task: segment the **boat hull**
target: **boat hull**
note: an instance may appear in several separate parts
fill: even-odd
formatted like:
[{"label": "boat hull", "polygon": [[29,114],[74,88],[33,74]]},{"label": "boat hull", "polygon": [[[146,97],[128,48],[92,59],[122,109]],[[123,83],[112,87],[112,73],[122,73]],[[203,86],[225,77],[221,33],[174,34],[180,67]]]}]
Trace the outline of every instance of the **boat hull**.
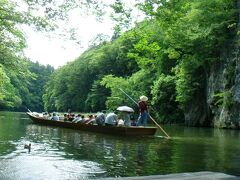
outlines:
[{"label": "boat hull", "polygon": [[132,126],[128,127],[124,126],[102,126],[87,124],[82,124],[69,122],[59,121],[48,120],[41,117],[37,117],[35,116],[31,113],[27,113],[27,114],[31,120],[35,123],[44,125],[61,127],[66,128],[68,128],[78,130],[94,132],[108,134],[116,135],[129,136],[152,136],[156,133],[157,129],[156,127],[144,127]]}]

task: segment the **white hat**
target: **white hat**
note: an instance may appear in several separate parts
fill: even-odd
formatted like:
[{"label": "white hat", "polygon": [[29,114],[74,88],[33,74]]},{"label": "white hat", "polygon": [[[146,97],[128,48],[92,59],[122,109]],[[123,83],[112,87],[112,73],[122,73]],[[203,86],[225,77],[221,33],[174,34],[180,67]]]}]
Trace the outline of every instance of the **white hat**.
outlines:
[{"label": "white hat", "polygon": [[144,96],[140,96],[140,100],[143,101],[148,101],[148,98],[147,97],[143,95]]}]

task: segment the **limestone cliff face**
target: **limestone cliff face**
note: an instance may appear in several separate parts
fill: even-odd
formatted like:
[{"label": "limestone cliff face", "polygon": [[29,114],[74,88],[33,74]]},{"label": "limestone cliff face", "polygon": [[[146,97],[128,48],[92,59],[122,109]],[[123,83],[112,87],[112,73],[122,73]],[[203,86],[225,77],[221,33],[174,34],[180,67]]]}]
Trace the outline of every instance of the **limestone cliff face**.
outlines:
[{"label": "limestone cliff face", "polygon": [[[239,41],[240,40],[239,36],[235,36],[237,37],[231,43],[227,43],[225,47],[222,52],[222,54],[220,58],[220,62],[215,63],[211,66],[210,75],[208,81],[208,87],[207,85],[208,93],[207,92],[208,99],[208,104],[210,108],[213,115],[212,124],[214,127],[227,128],[239,129],[240,125],[240,57],[239,50],[240,46]],[[240,0],[238,0],[237,3],[238,9],[240,9]],[[240,27],[240,20],[238,23],[238,27]]]},{"label": "limestone cliff face", "polygon": [[[240,40],[239,35],[230,42],[227,42],[222,50],[219,60],[218,60],[210,65],[210,68],[206,74],[205,89],[197,93],[193,101],[189,103],[189,107],[185,108],[185,124],[191,126],[211,126],[215,127],[224,128],[240,129],[240,55],[239,51],[240,45]],[[238,0],[237,3],[238,8],[240,11],[240,0]],[[239,22],[238,27],[240,27],[240,20]]]},{"label": "limestone cliff face", "polygon": [[227,128],[239,128],[240,116],[240,74],[239,51],[239,47],[236,41],[228,45],[224,50],[221,56],[219,61],[215,63],[211,66],[210,75],[208,81],[207,90],[208,88],[207,97],[208,95],[207,101],[211,111],[213,119],[212,119],[211,123],[214,127]]},{"label": "limestone cliff face", "polygon": [[236,41],[226,44],[226,46],[222,52],[221,56],[218,61],[212,63],[210,67],[209,72],[206,77],[205,89],[200,91],[194,96],[193,101],[189,103],[188,107],[184,110],[185,118],[185,124],[189,126],[211,126],[223,128],[229,128],[240,129],[240,58],[239,49],[240,47]]}]

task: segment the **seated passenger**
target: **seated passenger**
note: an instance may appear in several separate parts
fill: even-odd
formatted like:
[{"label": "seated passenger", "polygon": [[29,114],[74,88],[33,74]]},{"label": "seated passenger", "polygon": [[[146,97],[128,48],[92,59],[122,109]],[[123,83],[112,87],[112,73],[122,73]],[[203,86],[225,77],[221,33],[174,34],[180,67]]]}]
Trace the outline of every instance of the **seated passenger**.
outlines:
[{"label": "seated passenger", "polygon": [[120,126],[124,126],[124,122],[121,118],[120,120],[119,118],[118,123],[117,125]]},{"label": "seated passenger", "polygon": [[74,119],[75,115],[71,113],[68,113],[67,116],[68,121],[72,121]]},{"label": "seated passenger", "polygon": [[77,122],[78,123],[84,123],[85,119],[85,116],[83,115],[82,114],[80,119],[82,119]]},{"label": "seated passenger", "polygon": [[52,120],[52,114],[50,113],[48,113],[48,117],[47,118],[48,120]]},{"label": "seated passenger", "polygon": [[64,122],[67,121],[68,121],[67,115],[68,114],[64,113],[64,120],[63,118]]},{"label": "seated passenger", "polygon": [[135,120],[131,120],[131,126],[137,126],[137,122]]},{"label": "seated passenger", "polygon": [[131,126],[130,115],[130,113],[128,112],[123,112],[123,117],[124,125],[127,126]]},{"label": "seated passenger", "polygon": [[72,121],[72,122],[77,123],[81,122],[83,120],[81,116],[81,114],[78,114]]},{"label": "seated passenger", "polygon": [[58,121],[59,121],[59,116],[55,113],[53,113],[53,115],[51,119],[51,120]]},{"label": "seated passenger", "polygon": [[93,115],[89,115],[89,116],[86,120],[85,118],[84,124],[93,124],[95,121],[95,117]]},{"label": "seated passenger", "polygon": [[48,119],[49,115],[48,116],[48,112],[44,112],[43,114],[43,118],[46,119]]},{"label": "seated passenger", "polygon": [[110,113],[106,116],[105,123],[106,126],[116,126],[117,124],[117,115],[113,112],[111,113]]},{"label": "seated passenger", "polygon": [[106,119],[105,114],[101,112],[102,113],[98,113],[96,117],[96,121],[97,125],[104,125],[105,119]]}]

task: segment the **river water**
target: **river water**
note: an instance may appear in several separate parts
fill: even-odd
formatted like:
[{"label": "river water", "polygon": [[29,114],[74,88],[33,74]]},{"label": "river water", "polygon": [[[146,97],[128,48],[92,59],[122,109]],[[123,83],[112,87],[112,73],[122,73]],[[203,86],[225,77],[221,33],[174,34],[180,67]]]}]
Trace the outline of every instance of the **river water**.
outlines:
[{"label": "river water", "polygon": [[[234,130],[223,130],[207,128],[191,128],[180,126],[165,126],[163,127],[173,139],[169,140],[162,138],[162,134],[159,130],[155,137],[122,137],[93,133],[55,127],[41,126],[32,123],[25,114],[21,113],[0,112],[0,179],[86,179],[94,179],[106,177],[140,176],[147,175],[156,175],[185,172],[210,171],[221,172],[233,175],[240,175],[240,131]],[[30,152],[26,149],[24,149],[24,145],[30,143],[32,147]]]}]

